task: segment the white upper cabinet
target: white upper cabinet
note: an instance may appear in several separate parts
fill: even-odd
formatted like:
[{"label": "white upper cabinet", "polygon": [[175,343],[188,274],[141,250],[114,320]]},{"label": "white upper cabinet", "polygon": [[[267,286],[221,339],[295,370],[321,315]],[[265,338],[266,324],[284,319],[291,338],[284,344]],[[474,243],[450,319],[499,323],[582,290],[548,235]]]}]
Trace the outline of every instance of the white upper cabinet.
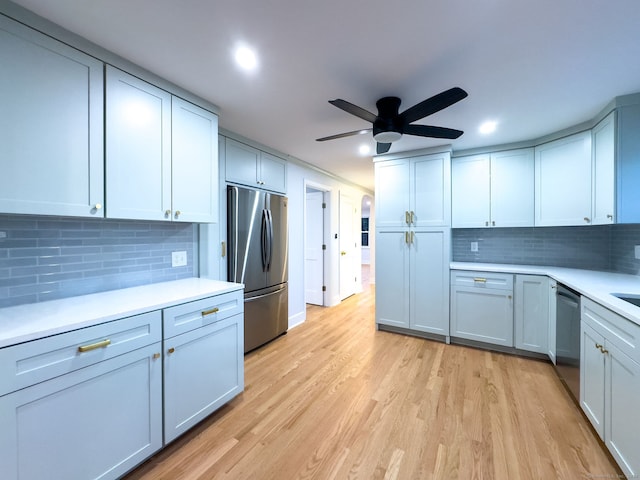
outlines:
[{"label": "white upper cabinet", "polygon": [[432,227],[449,226],[451,214],[450,199],[451,172],[449,151],[397,160],[379,161],[375,163],[376,177],[376,224],[377,228],[390,227]]},{"label": "white upper cabinet", "polygon": [[280,158],[234,140],[227,138],[225,142],[225,156],[226,166],[225,177],[228,182],[238,183],[252,187],[265,189],[283,193],[286,193],[286,161]]},{"label": "white upper cabinet", "polygon": [[172,200],[173,218],[191,222],[214,223],[218,221],[218,116],[210,112],[174,96],[172,100]]},{"label": "white upper cabinet", "polygon": [[521,149],[455,158],[452,161],[452,227],[457,228],[533,226],[534,202],[534,164],[533,149]]},{"label": "white upper cabinet", "polygon": [[535,207],[535,225],[542,226],[588,225],[592,223],[592,174],[591,131],[586,131],[535,147],[535,182],[536,186]]},{"label": "white upper cabinet", "polygon": [[103,217],[104,189],[103,148],[103,63],[63,44],[0,15],[0,158],[3,162],[0,177],[0,212],[5,213],[98,217]]},{"label": "white upper cabinet", "polygon": [[217,222],[217,141],[218,116],[173,96],[165,91],[111,66],[107,66],[106,87],[106,163],[107,217],[114,218],[200,222]]},{"label": "white upper cabinet", "polygon": [[114,218],[155,220],[171,219],[171,95],[165,91],[111,66],[107,66],[106,75],[106,163],[107,217]]},{"label": "white upper cabinet", "polygon": [[592,224],[609,224],[614,223],[615,219],[614,213],[615,209],[615,112],[613,112],[592,129],[593,171],[592,214]]}]

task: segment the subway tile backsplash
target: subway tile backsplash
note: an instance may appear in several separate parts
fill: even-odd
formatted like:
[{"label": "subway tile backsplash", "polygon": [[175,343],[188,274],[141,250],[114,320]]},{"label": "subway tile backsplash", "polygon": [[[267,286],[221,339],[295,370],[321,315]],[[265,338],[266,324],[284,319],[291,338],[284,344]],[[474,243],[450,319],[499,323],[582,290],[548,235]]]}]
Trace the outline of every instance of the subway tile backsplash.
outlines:
[{"label": "subway tile backsplash", "polygon": [[[454,261],[519,264],[532,265],[545,265],[617,272],[637,275],[640,274],[640,260],[635,259],[634,246],[640,243],[640,225],[636,224],[568,227],[489,228],[485,229],[452,229],[452,257]],[[478,252],[471,252],[471,242],[478,242]]]},{"label": "subway tile backsplash", "polygon": [[[83,219],[59,217],[0,215],[0,307],[17,305],[190,277],[197,276],[197,225],[189,223],[150,222],[100,219]],[[172,251],[186,251],[188,261],[185,267],[171,267],[171,255]]]}]

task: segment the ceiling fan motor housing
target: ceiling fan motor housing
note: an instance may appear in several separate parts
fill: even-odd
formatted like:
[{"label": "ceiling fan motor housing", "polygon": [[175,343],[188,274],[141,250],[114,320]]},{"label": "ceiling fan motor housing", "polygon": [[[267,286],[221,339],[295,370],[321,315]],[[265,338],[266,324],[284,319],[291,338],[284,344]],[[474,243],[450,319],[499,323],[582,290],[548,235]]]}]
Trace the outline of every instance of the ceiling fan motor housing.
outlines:
[{"label": "ceiling fan motor housing", "polygon": [[380,143],[390,143],[399,140],[402,135],[402,121],[399,115],[399,108],[401,103],[401,99],[397,97],[384,97],[375,102],[378,109],[378,115],[376,119],[373,123],[373,136],[376,141]]}]

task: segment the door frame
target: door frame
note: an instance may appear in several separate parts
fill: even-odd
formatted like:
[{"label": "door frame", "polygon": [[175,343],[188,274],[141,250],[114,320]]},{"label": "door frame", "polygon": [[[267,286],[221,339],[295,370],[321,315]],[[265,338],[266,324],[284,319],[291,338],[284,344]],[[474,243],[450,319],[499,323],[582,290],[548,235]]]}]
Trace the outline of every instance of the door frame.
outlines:
[{"label": "door frame", "polygon": [[[323,250],[323,285],[327,287],[322,296],[323,297],[322,306],[329,306],[329,294],[330,287],[327,283],[331,277],[331,265],[330,261],[332,253],[332,245],[330,241],[331,209],[331,187],[305,179],[304,181],[303,212],[303,236],[304,240],[303,251],[306,252],[307,246],[307,194],[308,190],[319,191],[323,193],[323,200],[327,207],[323,209],[323,244],[326,245],[326,250]],[[303,269],[303,278],[306,284],[306,258],[305,257]],[[306,285],[305,283],[303,290],[306,296]]]}]

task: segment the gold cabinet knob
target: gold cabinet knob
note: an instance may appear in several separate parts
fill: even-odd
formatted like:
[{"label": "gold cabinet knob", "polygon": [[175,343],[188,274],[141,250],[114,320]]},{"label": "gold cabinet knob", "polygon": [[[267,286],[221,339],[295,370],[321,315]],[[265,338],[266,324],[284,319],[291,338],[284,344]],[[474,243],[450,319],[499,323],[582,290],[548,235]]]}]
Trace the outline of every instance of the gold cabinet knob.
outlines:
[{"label": "gold cabinet knob", "polygon": [[96,203],[98,204],[95,204],[94,208],[97,210],[101,210],[102,209],[102,205],[100,203]]},{"label": "gold cabinet knob", "polygon": [[171,210],[167,209],[165,212],[165,217],[169,217],[171,214]]},{"label": "gold cabinet knob", "polygon": [[154,353],[152,357],[155,360],[159,359],[161,355],[160,353]]},{"label": "gold cabinet knob", "polygon": [[584,221],[587,223],[590,223],[590,218],[588,217],[584,217]]},{"label": "gold cabinet knob", "polygon": [[174,353],[175,352],[175,348],[172,347],[168,349],[167,353],[170,354]]},{"label": "gold cabinet knob", "polygon": [[181,212],[182,211],[177,210],[175,213],[175,217],[176,219],[180,216]]},{"label": "gold cabinet knob", "polygon": [[345,251],[341,251],[341,256],[345,256],[347,252]]}]

